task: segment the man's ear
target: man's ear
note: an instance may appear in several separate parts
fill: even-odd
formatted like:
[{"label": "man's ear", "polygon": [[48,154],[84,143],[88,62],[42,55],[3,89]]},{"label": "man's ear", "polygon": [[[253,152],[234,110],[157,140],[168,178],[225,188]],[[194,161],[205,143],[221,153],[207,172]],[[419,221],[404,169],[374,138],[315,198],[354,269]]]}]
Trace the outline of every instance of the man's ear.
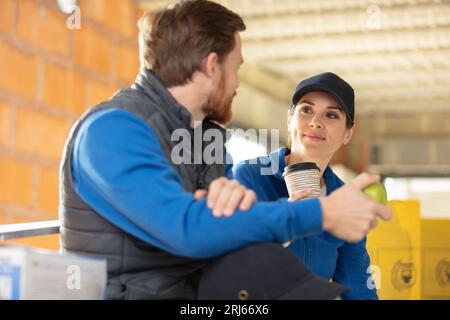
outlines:
[{"label": "man's ear", "polygon": [[217,53],[213,52],[212,52],[208,54],[203,60],[202,72],[208,77],[212,77],[216,71],[216,70],[218,67],[218,57]]},{"label": "man's ear", "polygon": [[346,129],[346,135],[345,133],[343,144],[346,145],[349,143],[353,135],[355,128],[355,123],[350,129]]}]

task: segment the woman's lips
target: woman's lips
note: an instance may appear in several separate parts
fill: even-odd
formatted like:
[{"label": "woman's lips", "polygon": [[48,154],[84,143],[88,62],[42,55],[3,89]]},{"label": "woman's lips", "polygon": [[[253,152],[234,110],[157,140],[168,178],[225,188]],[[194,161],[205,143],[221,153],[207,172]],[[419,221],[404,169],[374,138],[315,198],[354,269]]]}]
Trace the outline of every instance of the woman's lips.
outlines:
[{"label": "woman's lips", "polygon": [[314,141],[323,141],[326,139],[320,136],[308,134],[304,134],[304,136]]}]

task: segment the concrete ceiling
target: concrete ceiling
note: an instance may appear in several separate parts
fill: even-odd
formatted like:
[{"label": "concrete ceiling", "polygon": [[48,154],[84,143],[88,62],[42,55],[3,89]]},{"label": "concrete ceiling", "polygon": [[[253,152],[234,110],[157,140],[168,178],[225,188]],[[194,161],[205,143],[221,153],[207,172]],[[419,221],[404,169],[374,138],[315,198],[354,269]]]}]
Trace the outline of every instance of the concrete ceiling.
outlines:
[{"label": "concrete ceiling", "polygon": [[[324,71],[336,72],[355,87],[358,117],[365,118],[375,115],[381,117],[429,113],[449,113],[450,89],[450,0],[275,0],[224,0],[218,1],[242,16],[248,28],[242,35],[245,64],[240,72],[242,84],[235,102],[234,110],[236,122],[244,126],[260,128],[276,128],[285,127],[286,112],[292,92],[299,80]],[[175,1],[140,0],[140,5],[146,9],[161,8]],[[281,135],[285,137],[286,132],[282,130]]]}]

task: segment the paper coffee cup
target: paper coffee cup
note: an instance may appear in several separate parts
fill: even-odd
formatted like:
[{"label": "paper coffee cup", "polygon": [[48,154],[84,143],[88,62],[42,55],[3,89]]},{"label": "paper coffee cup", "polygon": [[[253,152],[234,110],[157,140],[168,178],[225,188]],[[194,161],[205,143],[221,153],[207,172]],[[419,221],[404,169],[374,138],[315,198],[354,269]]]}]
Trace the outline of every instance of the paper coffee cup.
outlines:
[{"label": "paper coffee cup", "polygon": [[304,190],[309,190],[313,193],[304,198],[320,197],[320,168],[313,162],[303,162],[289,165],[285,169],[283,175],[288,191],[290,197],[297,193]]}]

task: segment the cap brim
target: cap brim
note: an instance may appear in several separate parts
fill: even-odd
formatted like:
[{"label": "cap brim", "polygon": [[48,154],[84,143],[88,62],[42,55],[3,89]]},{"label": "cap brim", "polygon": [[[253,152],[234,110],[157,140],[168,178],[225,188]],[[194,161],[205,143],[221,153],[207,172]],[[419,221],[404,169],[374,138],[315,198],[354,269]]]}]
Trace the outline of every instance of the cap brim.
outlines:
[{"label": "cap brim", "polygon": [[[348,108],[342,100],[337,94],[336,92],[326,87],[317,84],[313,84],[304,87],[295,93],[292,100],[293,104],[297,104],[301,97],[307,93],[313,91],[319,91],[326,92],[332,95],[340,104],[344,109],[346,113],[351,114]],[[293,102],[296,101],[296,103]]]},{"label": "cap brim", "polygon": [[344,293],[350,289],[345,286],[334,282],[330,282],[316,277],[311,277],[311,278],[301,282],[290,291],[276,298],[276,300],[333,300],[339,297]]}]

